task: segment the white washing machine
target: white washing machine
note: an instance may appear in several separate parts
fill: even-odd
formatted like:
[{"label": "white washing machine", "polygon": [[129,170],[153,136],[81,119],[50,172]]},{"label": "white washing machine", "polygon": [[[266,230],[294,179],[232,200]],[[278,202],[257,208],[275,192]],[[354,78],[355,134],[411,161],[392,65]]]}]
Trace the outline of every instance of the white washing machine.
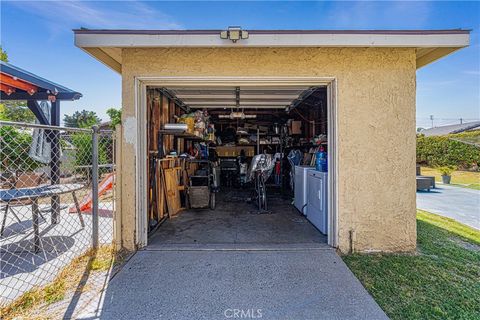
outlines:
[{"label": "white washing machine", "polygon": [[326,235],[328,231],[328,208],[327,203],[328,195],[327,191],[328,185],[328,173],[314,170],[309,170],[307,178],[307,213],[306,218],[322,233]]},{"label": "white washing machine", "polygon": [[316,168],[312,166],[294,166],[294,206],[301,212],[306,216],[307,210],[307,198],[308,194],[307,189],[307,172]]}]

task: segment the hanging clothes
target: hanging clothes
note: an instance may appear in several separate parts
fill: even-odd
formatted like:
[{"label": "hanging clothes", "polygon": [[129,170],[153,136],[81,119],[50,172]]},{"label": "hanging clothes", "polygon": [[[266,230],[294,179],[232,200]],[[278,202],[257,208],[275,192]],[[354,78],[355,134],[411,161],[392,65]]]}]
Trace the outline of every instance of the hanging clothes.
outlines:
[{"label": "hanging clothes", "polygon": [[[32,143],[30,147],[29,156],[34,160],[46,164],[50,163],[51,157],[51,146],[46,133],[45,129],[35,128],[32,134]],[[47,119],[51,119],[51,107],[50,102],[46,101],[42,101],[40,104],[40,108],[43,113]],[[35,123],[40,123],[37,119]]]}]

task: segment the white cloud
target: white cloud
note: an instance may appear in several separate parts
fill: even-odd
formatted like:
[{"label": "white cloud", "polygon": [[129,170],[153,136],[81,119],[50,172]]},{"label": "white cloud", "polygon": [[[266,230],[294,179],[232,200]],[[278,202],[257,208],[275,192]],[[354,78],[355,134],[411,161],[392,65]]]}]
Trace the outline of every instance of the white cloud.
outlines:
[{"label": "white cloud", "polygon": [[465,74],[472,75],[478,75],[476,76],[480,75],[480,70],[468,70],[464,71]]},{"label": "white cloud", "polygon": [[327,28],[358,29],[371,29],[372,25],[381,26],[380,28],[392,29],[396,28],[400,29],[411,28],[424,28],[427,24],[430,14],[431,3],[427,2],[407,1],[386,1],[382,2],[372,1],[363,1],[351,2],[337,1],[323,14],[321,24]]},{"label": "white cloud", "polygon": [[54,37],[60,33],[65,32],[70,32],[70,29],[82,27],[92,28],[119,29],[182,29],[181,24],[177,23],[173,18],[150,6],[148,4],[137,1],[126,1],[114,2],[108,1],[98,2],[76,1],[50,1],[30,2],[18,1],[20,2],[11,2],[19,8],[42,18],[45,22],[51,32],[51,36]]}]

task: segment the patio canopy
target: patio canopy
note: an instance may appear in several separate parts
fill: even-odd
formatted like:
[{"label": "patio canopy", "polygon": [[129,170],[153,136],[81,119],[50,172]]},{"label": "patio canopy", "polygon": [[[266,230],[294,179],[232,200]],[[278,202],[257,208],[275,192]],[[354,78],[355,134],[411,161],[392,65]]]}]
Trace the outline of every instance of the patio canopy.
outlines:
[{"label": "patio canopy", "polygon": [[[82,94],[38,76],[8,63],[0,61],[0,100],[22,100],[26,101],[29,108],[35,115],[41,124],[58,126],[60,123],[60,114],[59,105],[61,100],[76,100],[82,97]],[[51,118],[47,119],[45,115],[42,111],[38,101],[51,101]]]},{"label": "patio canopy", "polygon": [[[50,81],[5,62],[0,61],[0,100],[16,100],[27,101],[28,108],[34,113],[40,124],[54,126],[60,126],[60,101],[65,100],[76,100],[83,96],[82,94]],[[60,183],[60,156],[61,152],[59,134],[59,130],[46,130],[45,134],[46,140],[49,144],[50,154],[50,178],[52,186]],[[60,209],[58,196],[53,196],[51,200],[52,212],[52,223],[57,223]],[[39,101],[49,101],[50,111],[45,113],[40,105]]]}]

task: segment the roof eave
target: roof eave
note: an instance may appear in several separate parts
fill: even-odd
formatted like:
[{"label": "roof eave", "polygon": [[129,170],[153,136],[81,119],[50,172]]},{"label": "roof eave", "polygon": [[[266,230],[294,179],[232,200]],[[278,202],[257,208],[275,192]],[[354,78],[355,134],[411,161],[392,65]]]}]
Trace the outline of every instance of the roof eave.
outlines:
[{"label": "roof eave", "polygon": [[82,94],[66,87],[45,79],[8,63],[2,61],[0,64],[0,71],[3,73],[31,84],[43,90],[41,92],[37,92],[31,95],[26,92],[18,91],[20,92],[14,92],[9,95],[5,94],[2,90],[1,95],[1,100],[30,100],[36,97],[39,100],[47,100],[49,96],[55,95],[58,100],[76,100],[81,98]]},{"label": "roof eave", "polygon": [[422,67],[470,44],[470,30],[455,29],[451,30],[331,30],[248,30],[250,34],[249,38],[234,42],[219,37],[220,30],[91,30],[79,29],[74,31],[75,35],[75,45],[88,53],[117,72],[121,74],[121,54],[115,54],[117,59],[105,51],[118,50],[125,48],[191,47],[281,47],[382,47],[417,48],[417,68]]}]

